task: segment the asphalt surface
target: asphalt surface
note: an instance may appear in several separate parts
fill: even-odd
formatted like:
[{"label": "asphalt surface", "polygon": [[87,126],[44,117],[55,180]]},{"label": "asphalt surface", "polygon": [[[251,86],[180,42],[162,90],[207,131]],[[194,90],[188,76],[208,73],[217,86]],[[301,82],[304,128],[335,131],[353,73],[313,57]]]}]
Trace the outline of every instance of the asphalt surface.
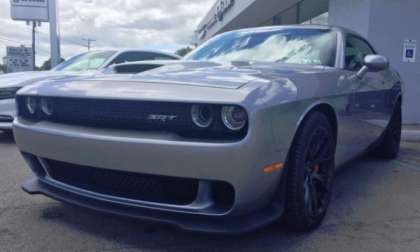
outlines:
[{"label": "asphalt surface", "polygon": [[102,214],[60,203],[41,196],[30,196],[21,191],[20,184],[32,175],[24,163],[12,139],[0,134],[0,251],[165,251],[169,250],[184,251],[239,251],[244,250],[287,251],[420,251],[420,143],[403,143],[400,158],[393,161],[385,161],[369,158],[361,158],[343,167],[336,176],[334,197],[329,213],[323,225],[317,230],[311,233],[301,234],[289,232],[278,224],[273,225],[255,232],[239,236],[219,236],[184,232],[173,227]]}]

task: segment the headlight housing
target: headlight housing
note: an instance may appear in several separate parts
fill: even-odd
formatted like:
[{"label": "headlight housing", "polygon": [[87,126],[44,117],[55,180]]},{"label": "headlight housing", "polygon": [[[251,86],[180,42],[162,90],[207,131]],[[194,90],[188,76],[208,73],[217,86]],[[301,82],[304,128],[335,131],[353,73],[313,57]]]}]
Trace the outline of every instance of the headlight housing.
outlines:
[{"label": "headlight housing", "polygon": [[194,124],[200,128],[207,128],[211,126],[214,120],[214,116],[213,109],[210,105],[193,105],[191,108],[191,117]]},{"label": "headlight housing", "polygon": [[226,105],[196,104],[191,106],[191,119],[195,126],[200,129],[214,132],[217,131],[226,134],[233,133],[237,135],[243,133],[248,124],[248,116],[246,110],[240,106],[236,105]]},{"label": "headlight housing", "polygon": [[11,87],[9,88],[0,88],[0,100],[5,99],[14,99],[16,96],[17,91],[22,87]]},{"label": "headlight housing", "polygon": [[53,109],[52,102],[47,98],[41,98],[40,102],[40,106],[41,110],[42,111],[44,115],[48,116],[52,116],[53,114]]},{"label": "headlight housing", "polygon": [[226,128],[233,131],[239,131],[243,129],[246,126],[248,119],[246,111],[242,108],[238,106],[225,106],[222,108],[221,115],[222,121]]},{"label": "headlight housing", "polygon": [[38,102],[36,98],[31,96],[27,96],[25,100],[25,105],[26,109],[29,114],[34,115],[37,113],[38,109]]}]

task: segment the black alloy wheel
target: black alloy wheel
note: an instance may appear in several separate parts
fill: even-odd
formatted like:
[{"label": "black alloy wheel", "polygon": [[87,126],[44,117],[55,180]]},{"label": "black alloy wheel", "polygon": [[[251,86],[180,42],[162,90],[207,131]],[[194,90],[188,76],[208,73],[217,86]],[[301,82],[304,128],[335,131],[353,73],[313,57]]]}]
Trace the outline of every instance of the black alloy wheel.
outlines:
[{"label": "black alloy wheel", "polygon": [[320,112],[312,112],[303,122],[295,138],[292,148],[291,148],[287,165],[288,171],[287,177],[286,206],[284,219],[291,228],[298,231],[306,231],[311,230],[319,226],[324,218],[328,209],[331,197],[335,165],[335,153],[336,143],[334,130],[329,120],[326,115]]}]

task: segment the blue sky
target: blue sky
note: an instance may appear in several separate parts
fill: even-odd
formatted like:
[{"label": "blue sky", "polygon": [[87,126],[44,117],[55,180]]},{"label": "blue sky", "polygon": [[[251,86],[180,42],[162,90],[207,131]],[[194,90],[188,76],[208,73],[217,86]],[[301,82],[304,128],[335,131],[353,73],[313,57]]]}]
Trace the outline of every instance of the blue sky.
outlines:
[{"label": "blue sky", "polygon": [[[177,49],[186,45],[193,41],[193,33],[197,25],[211,7],[215,0],[90,0],[59,0],[60,29],[62,40],[62,54],[65,58],[81,52],[86,51],[85,43],[81,38],[92,38],[97,40],[92,46],[97,49],[106,48],[139,48],[163,50],[173,52]],[[14,21],[10,19],[10,5],[9,0],[0,0],[0,59],[6,54],[5,46],[17,46],[21,44],[31,46],[31,27],[24,22]],[[48,23],[44,23],[37,31],[37,65],[49,58],[49,46]]]}]

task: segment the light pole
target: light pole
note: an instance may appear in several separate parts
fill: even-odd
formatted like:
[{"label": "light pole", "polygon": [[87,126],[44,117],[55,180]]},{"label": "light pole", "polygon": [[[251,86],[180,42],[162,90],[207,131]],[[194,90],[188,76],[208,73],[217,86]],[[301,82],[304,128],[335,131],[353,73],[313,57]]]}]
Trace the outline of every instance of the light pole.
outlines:
[{"label": "light pole", "polygon": [[59,64],[61,59],[60,44],[59,20],[57,16],[58,8],[58,0],[49,0],[48,3],[49,13],[50,35],[51,57],[51,67],[53,67]]}]

